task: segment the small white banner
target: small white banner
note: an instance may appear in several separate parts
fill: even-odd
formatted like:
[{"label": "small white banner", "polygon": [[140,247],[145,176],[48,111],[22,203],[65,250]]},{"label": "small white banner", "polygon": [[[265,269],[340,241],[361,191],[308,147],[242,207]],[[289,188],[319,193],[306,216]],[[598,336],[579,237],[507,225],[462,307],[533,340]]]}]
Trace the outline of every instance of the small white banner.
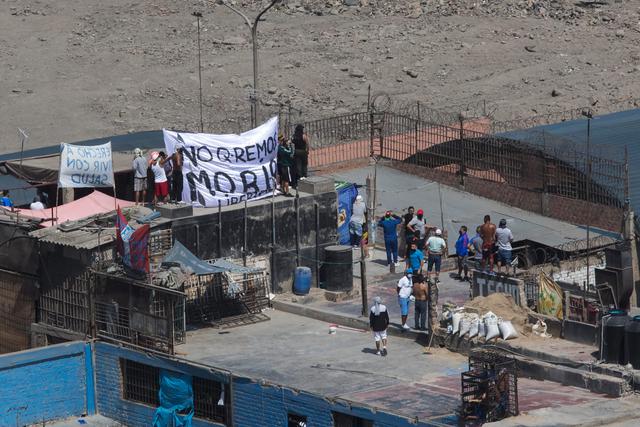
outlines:
[{"label": "small white banner", "polygon": [[114,181],[111,142],[105,144],[93,146],[83,146],[61,143],[61,153],[58,187],[114,187]]},{"label": "small white banner", "polygon": [[263,198],[273,193],[275,184],[274,179],[277,171],[276,162],[278,146],[278,117],[273,117],[261,126],[241,134],[230,134],[222,135],[195,133],[183,133],[163,130],[165,146],[168,154],[171,155],[181,147],[183,155],[183,189],[182,200],[197,206],[210,207],[226,206],[242,202],[246,200]]}]

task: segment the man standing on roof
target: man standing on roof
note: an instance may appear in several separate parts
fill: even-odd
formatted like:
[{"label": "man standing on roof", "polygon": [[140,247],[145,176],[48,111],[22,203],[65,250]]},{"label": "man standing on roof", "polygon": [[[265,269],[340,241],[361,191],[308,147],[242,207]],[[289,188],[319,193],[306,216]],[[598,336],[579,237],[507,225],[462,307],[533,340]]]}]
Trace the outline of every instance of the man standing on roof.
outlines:
[{"label": "man standing on roof", "polygon": [[135,205],[144,205],[146,200],[147,184],[147,174],[148,166],[147,162],[142,155],[142,150],[139,148],[135,148],[134,153],[134,159],[132,163],[132,167],[134,171],[134,183]]},{"label": "man standing on roof", "polygon": [[441,267],[442,256],[447,254],[447,248],[445,240],[442,237],[442,232],[440,229],[436,229],[434,236],[429,237],[426,243],[427,251],[427,281],[429,281],[433,269],[435,266],[435,282],[439,284],[439,275]]},{"label": "man standing on roof", "polygon": [[502,272],[502,266],[505,266],[505,274],[508,274],[510,265],[512,260],[512,249],[513,235],[510,229],[508,228],[506,219],[500,219],[499,226],[496,232],[496,237],[498,252],[498,272]]},{"label": "man standing on roof", "polygon": [[411,232],[418,237],[417,244],[417,248],[422,251],[425,247],[426,229],[426,221],[424,218],[424,213],[422,209],[418,209],[418,210],[413,218],[408,224],[407,229]]},{"label": "man standing on roof", "polygon": [[[369,320],[370,322],[370,327],[373,333],[377,351],[377,355],[387,356],[387,330],[389,323],[389,318],[386,306],[382,304],[382,300],[378,295],[374,299],[374,305],[371,307]],[[382,350],[380,347],[382,343]]]},{"label": "man standing on roof", "polygon": [[366,221],[366,208],[365,204],[361,195],[357,195],[352,207],[352,212],[350,221],[349,226],[349,230],[351,241],[352,247],[357,248],[359,247],[361,238],[363,234],[363,225]]},{"label": "man standing on roof", "polygon": [[411,328],[406,324],[409,311],[409,306],[410,298],[413,294],[412,269],[407,269],[404,276],[398,281],[397,287],[398,301],[400,306],[401,312],[401,322],[403,330],[408,330]]},{"label": "man standing on roof", "polygon": [[414,233],[409,230],[408,226],[414,216],[414,206],[408,206],[407,213],[403,216],[404,232],[404,236],[406,245],[405,254],[405,258],[407,257],[410,251],[411,243],[414,238]]},{"label": "man standing on roof", "polygon": [[494,260],[494,256],[495,248],[494,250],[496,231],[496,226],[492,223],[489,215],[485,215],[483,224],[480,228],[480,234],[483,242],[482,247],[482,267],[483,271],[486,271],[487,261],[489,264],[489,272],[493,274]]},{"label": "man standing on roof", "polygon": [[285,197],[294,197],[289,190],[289,186],[293,179],[293,174],[292,170],[294,163],[294,151],[289,142],[283,135],[279,135],[279,142],[277,154],[277,164],[278,174],[280,181],[281,191]]},{"label": "man standing on roof", "polygon": [[[467,261],[469,250],[468,248],[469,244],[469,239],[467,233],[467,226],[462,226],[459,231],[459,236],[455,244],[458,269],[457,279],[467,281],[469,280],[468,273],[468,268]],[[464,277],[461,275],[464,270]]]},{"label": "man standing on roof", "polygon": [[428,300],[429,289],[421,275],[414,276],[413,285],[413,295],[415,299],[414,324],[416,330],[427,330]]},{"label": "man standing on roof", "polygon": [[182,152],[183,148],[179,147],[172,156],[173,168],[173,182],[171,187],[172,193],[172,199],[176,202],[182,202],[183,180],[183,175],[182,171],[183,161],[183,157]]},{"label": "man standing on roof", "polygon": [[309,137],[304,131],[304,126],[301,124],[297,124],[292,137],[292,143],[295,150],[295,182],[297,185],[297,181],[306,179],[308,172],[309,141]]},{"label": "man standing on roof", "polygon": [[383,228],[383,232],[387,257],[387,265],[396,267],[399,266],[398,261],[398,252],[397,227],[402,221],[400,217],[394,214],[390,211],[386,211],[385,216],[378,221],[378,226]]},{"label": "man standing on roof", "polygon": [[422,251],[417,248],[417,244],[415,241],[411,243],[411,247],[407,255],[406,260],[406,268],[411,269],[414,275],[422,275],[423,271],[424,259],[424,255]]},{"label": "man standing on roof", "polygon": [[154,176],[154,197],[153,202],[154,206],[159,203],[166,203],[169,195],[169,187],[164,166],[166,158],[161,157],[160,153],[156,152],[152,154],[151,169]]}]

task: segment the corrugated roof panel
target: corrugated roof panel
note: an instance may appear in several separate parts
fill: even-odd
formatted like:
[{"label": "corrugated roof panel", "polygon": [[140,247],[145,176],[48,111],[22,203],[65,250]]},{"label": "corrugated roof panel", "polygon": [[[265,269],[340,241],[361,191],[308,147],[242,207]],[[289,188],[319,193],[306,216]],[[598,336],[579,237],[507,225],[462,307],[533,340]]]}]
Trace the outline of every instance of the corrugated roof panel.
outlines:
[{"label": "corrugated roof panel", "polygon": [[[590,139],[595,151],[601,153],[609,159],[620,161],[624,161],[624,151],[626,147],[628,153],[629,175],[629,193],[631,205],[635,212],[640,212],[640,167],[636,166],[640,164],[640,108],[621,112],[595,116],[591,121],[591,131]],[[538,133],[542,132],[574,142],[584,150],[587,142],[587,118],[509,132],[502,135],[518,139],[519,138],[526,139],[528,133]]]}]

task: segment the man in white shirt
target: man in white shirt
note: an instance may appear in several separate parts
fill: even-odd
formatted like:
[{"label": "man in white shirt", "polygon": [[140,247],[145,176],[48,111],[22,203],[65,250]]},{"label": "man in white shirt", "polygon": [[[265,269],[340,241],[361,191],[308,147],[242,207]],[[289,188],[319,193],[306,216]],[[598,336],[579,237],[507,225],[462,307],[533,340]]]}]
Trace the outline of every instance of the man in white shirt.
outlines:
[{"label": "man in white shirt", "polygon": [[400,279],[397,285],[398,300],[401,310],[401,314],[402,328],[406,330],[411,328],[406,324],[409,310],[409,302],[413,291],[412,274],[412,269],[407,269],[404,276]]},{"label": "man in white shirt", "polygon": [[510,265],[512,260],[512,249],[513,235],[510,229],[508,228],[506,219],[500,219],[499,226],[496,231],[496,240],[498,251],[498,272],[500,273],[503,265],[505,268],[505,274],[508,274]]},{"label": "man in white shirt", "polygon": [[442,237],[442,230],[437,229],[434,236],[429,237],[426,243],[427,251],[427,281],[429,281],[434,265],[435,267],[435,280],[437,284],[439,281],[439,275],[441,267],[441,262],[442,256],[446,254],[447,249],[445,240]]},{"label": "man in white shirt", "polygon": [[422,251],[425,247],[426,227],[426,221],[424,218],[424,213],[422,209],[418,209],[417,213],[408,224],[407,228],[413,233],[419,232],[417,244],[418,249]]}]

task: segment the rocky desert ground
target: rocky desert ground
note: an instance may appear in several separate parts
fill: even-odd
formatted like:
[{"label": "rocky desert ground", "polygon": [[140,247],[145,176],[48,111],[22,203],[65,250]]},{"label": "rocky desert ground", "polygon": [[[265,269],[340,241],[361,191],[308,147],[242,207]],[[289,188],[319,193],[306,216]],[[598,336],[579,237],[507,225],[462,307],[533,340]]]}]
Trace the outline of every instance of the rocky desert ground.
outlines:
[{"label": "rocky desert ground", "polygon": [[[325,117],[365,108],[369,92],[389,94],[397,103],[420,103],[431,108],[454,111],[481,104],[496,120],[510,120],[590,105],[601,113],[633,106],[640,87],[640,0],[602,0],[598,1],[532,0],[476,1],[468,0],[284,0],[268,12],[258,26],[260,116],[290,107],[301,120]],[[0,152],[19,150],[18,126],[28,132],[30,147],[165,127],[198,130],[199,119],[197,25],[193,12],[201,12],[201,50],[205,132],[235,132],[249,128],[249,94],[252,83],[251,37],[243,19],[215,1],[127,0],[0,0]],[[252,17],[269,2],[230,0],[231,4]]]}]

